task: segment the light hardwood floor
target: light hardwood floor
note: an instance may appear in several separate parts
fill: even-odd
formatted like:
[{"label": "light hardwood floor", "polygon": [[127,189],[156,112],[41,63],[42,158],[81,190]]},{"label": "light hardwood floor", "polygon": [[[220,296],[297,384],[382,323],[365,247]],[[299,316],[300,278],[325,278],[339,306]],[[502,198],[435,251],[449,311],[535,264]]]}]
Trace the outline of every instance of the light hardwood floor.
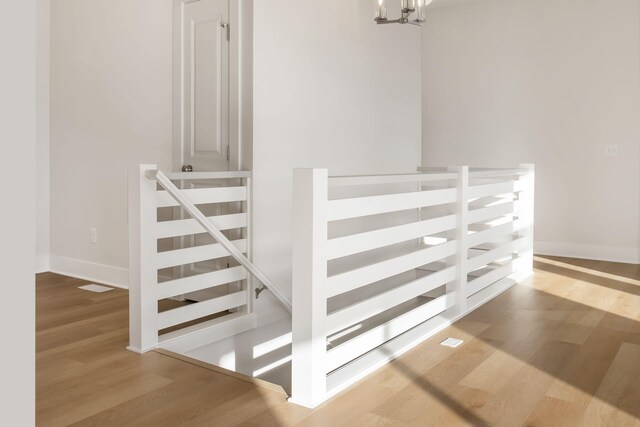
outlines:
[{"label": "light hardwood floor", "polygon": [[[46,273],[37,278],[37,425],[155,426],[191,425],[198,426],[405,426],[640,426],[640,266],[544,257],[537,257],[535,275],[312,412],[287,403],[283,394],[153,352],[141,356],[127,351],[128,293],[119,289],[99,295],[77,289],[84,281]],[[466,340],[457,350],[438,345],[448,335]]]}]

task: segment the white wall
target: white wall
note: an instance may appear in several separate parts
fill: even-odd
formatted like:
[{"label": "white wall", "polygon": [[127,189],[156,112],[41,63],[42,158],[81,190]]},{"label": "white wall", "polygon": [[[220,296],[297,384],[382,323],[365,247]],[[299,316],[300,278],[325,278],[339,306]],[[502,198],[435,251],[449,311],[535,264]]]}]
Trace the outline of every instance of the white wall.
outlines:
[{"label": "white wall", "polygon": [[[330,174],[363,174],[413,172],[420,162],[420,31],[417,27],[396,25],[378,26],[373,22],[373,2],[366,0],[349,1],[339,0],[307,1],[291,0],[255,1],[254,8],[254,126],[253,132],[254,200],[254,261],[286,295],[291,293],[292,169],[298,167],[321,167],[329,169]],[[397,8],[389,6],[391,15]]]},{"label": "white wall", "polygon": [[[51,270],[117,285],[126,285],[128,261],[127,208],[127,170],[130,163],[157,163],[167,170],[171,165],[172,75],[172,0],[57,0],[52,4],[51,18]],[[90,244],[90,227],[98,228],[98,245]]]},{"label": "white wall", "polygon": [[0,415],[3,425],[22,426],[35,426],[35,296],[34,289],[35,243],[35,138],[36,26],[35,1],[2,1],[0,5],[0,51],[4,57],[0,71],[0,157],[4,160],[0,172],[0,179],[3,184],[3,207],[0,211],[0,234],[4,243],[0,252],[0,269],[3,275],[0,287],[10,301],[0,311],[0,323],[2,327],[3,351],[0,367]]},{"label": "white wall", "polygon": [[[325,166],[334,174],[413,172],[420,161],[420,31],[414,26],[375,26],[371,2],[269,0],[255,3],[253,41],[254,69],[244,69],[254,83],[254,129],[245,122],[252,117],[244,111],[241,120],[243,144],[255,137],[253,153],[246,149],[243,164],[255,168],[255,242],[259,242],[255,249],[255,260],[289,294],[291,277],[291,179],[293,167]],[[171,167],[171,1],[136,0],[132,1],[58,0],[53,4],[51,19],[51,235],[52,270],[108,283],[125,285],[127,275],[126,166],[133,162],[159,162],[162,168]],[[90,227],[98,227],[99,243],[93,246],[89,241]],[[251,8],[245,7],[245,15],[251,19]],[[243,88],[242,96],[252,93]]]},{"label": "white wall", "polygon": [[[482,166],[509,166],[524,162],[535,162],[537,169],[535,251],[543,253],[638,263],[640,125],[639,4],[637,0],[600,1],[596,0],[481,0],[448,7],[433,8],[423,32],[423,160],[426,165],[468,164]],[[619,157],[605,157],[605,144],[618,144]]]},{"label": "white wall", "polygon": [[36,4],[37,47],[36,56],[36,151],[36,272],[49,272],[50,220],[50,165],[49,112],[50,48],[50,0],[38,0]]}]

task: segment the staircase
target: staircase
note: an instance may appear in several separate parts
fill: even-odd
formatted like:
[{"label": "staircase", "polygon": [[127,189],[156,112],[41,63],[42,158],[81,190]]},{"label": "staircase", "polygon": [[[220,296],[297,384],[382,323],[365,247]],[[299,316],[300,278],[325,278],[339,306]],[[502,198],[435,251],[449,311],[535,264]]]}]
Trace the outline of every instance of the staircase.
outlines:
[{"label": "staircase", "polygon": [[[291,396],[291,402],[313,408],[513,285],[532,271],[534,166],[524,165],[516,169],[422,168],[416,174],[330,177],[325,169],[299,169],[294,171],[293,278],[293,306],[281,288],[271,282],[251,260],[251,172],[182,173],[164,174],[154,165],[142,165],[131,172],[129,194],[130,256],[130,350],[142,353],[159,347],[242,374],[281,385]],[[257,296],[263,309],[277,303],[282,313],[276,321],[258,322]],[[194,292],[205,296],[189,302]],[[170,299],[170,310],[159,310]]]}]

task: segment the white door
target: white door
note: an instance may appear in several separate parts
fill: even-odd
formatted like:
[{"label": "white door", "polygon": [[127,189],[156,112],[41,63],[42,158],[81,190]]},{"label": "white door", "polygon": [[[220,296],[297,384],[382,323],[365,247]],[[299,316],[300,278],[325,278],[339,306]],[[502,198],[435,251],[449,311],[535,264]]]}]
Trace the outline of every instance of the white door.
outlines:
[{"label": "white door", "polygon": [[174,169],[180,170],[186,165],[191,165],[194,171],[229,171],[229,0],[181,1],[175,37],[176,53],[176,99],[179,118],[176,124],[179,128],[174,139]]},{"label": "white door", "polygon": [[[180,0],[174,19],[174,157],[174,171],[186,170],[204,172],[230,170],[229,111],[229,0]],[[184,266],[173,270],[174,278],[187,276],[226,268],[231,261],[228,257]],[[210,236],[203,234],[175,239],[174,248],[198,246],[214,243]],[[224,294],[228,291],[228,285],[185,295],[186,299],[198,301]],[[221,205],[199,206],[207,216],[231,213],[229,206]],[[218,181],[182,181],[182,188],[210,187],[225,184]],[[182,217],[185,213],[180,209],[176,209],[174,216]]]}]

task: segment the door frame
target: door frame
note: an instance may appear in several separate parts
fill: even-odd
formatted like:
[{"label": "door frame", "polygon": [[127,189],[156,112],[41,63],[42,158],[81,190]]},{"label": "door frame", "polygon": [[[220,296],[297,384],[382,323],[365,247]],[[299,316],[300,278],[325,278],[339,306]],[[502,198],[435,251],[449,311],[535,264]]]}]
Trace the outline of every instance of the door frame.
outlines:
[{"label": "door frame", "polygon": [[[229,0],[229,20],[230,30],[229,53],[228,141],[230,150],[229,170],[252,170],[252,139],[253,135],[252,124],[253,118],[252,87],[253,74],[252,70],[253,60],[253,0]],[[179,172],[182,166],[182,152],[181,147],[183,120],[182,80],[181,71],[182,67],[181,40],[175,36],[181,33],[183,5],[202,0],[173,0],[173,30],[172,41],[173,45],[172,108],[172,167],[174,171]]]}]

